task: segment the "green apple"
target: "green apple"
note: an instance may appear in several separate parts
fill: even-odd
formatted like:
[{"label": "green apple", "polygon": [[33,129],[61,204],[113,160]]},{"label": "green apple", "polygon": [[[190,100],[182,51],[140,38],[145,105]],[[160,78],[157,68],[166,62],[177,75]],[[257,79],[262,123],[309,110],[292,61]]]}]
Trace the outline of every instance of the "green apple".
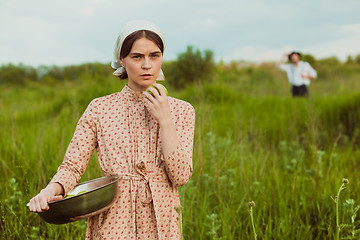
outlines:
[{"label": "green apple", "polygon": [[[149,86],[146,90],[147,92],[154,96],[153,94],[149,89],[150,87],[154,87],[159,93],[160,95],[160,91],[154,86],[153,85]],[[164,89],[166,95],[168,95],[168,92],[165,86],[161,84],[157,83],[159,85]]]}]

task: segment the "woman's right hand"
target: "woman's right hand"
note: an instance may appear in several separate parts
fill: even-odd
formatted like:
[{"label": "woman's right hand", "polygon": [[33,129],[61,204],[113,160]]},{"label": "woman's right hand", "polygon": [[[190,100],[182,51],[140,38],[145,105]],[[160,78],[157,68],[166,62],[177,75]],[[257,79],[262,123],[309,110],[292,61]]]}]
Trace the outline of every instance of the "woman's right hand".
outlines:
[{"label": "woman's right hand", "polygon": [[283,54],[281,58],[277,64],[279,65],[284,63],[290,54],[291,53],[287,53]]},{"label": "woman's right hand", "polygon": [[61,184],[56,184],[59,186],[52,185],[54,184],[49,184],[47,187],[40,191],[40,193],[38,194],[30,200],[29,205],[29,210],[33,212],[41,212],[45,211],[49,209],[49,207],[48,203],[54,201],[63,199],[63,195],[57,195],[59,191],[55,191],[59,189],[59,187],[63,190]]}]

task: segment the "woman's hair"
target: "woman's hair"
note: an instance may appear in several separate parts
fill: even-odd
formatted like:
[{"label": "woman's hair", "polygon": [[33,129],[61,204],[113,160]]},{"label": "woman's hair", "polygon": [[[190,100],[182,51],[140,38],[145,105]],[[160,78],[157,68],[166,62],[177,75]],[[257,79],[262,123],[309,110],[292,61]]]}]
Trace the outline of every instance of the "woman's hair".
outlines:
[{"label": "woman's hair", "polygon": [[288,60],[291,61],[292,54],[293,56],[295,54],[299,56],[299,59],[301,59],[301,53],[297,52],[293,51],[295,52],[291,52],[288,56]]},{"label": "woman's hair", "polygon": [[[141,30],[134,32],[127,37],[126,38],[123,43],[121,49],[120,55],[120,59],[122,59],[128,56],[130,52],[135,41],[142,38],[145,38],[154,42],[159,48],[162,53],[163,53],[164,49],[163,41],[161,39],[157,34],[151,31],[145,30]],[[125,70],[119,77],[120,79],[124,79],[128,78],[127,72]]]}]

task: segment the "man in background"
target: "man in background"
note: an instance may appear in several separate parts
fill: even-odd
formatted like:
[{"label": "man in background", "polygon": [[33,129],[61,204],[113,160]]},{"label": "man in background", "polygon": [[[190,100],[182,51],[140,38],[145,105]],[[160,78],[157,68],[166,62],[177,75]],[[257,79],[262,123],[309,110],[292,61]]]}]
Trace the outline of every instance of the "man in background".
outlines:
[{"label": "man in background", "polygon": [[[310,81],[317,77],[317,73],[308,62],[301,61],[301,54],[298,52],[293,52],[289,54],[284,54],[278,64],[278,68],[282,69],[282,70],[286,71],[287,75],[289,81],[292,86],[292,97],[308,97],[308,88]],[[287,57],[290,63],[283,63]]]}]

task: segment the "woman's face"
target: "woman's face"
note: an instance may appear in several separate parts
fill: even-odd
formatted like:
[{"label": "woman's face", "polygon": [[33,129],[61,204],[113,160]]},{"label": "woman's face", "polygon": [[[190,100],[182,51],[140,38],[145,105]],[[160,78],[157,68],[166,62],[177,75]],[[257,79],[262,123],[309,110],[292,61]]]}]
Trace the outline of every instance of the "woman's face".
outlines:
[{"label": "woman's face", "polygon": [[162,62],[163,55],[159,47],[152,41],[145,38],[140,38],[135,41],[129,53],[125,58],[121,59],[122,64],[127,72],[128,78],[128,83],[129,87],[136,91],[144,91],[150,86],[154,83],[159,74]]},{"label": "woman's face", "polygon": [[290,61],[295,64],[299,62],[300,60],[300,56],[297,54],[292,54],[290,58]]}]

